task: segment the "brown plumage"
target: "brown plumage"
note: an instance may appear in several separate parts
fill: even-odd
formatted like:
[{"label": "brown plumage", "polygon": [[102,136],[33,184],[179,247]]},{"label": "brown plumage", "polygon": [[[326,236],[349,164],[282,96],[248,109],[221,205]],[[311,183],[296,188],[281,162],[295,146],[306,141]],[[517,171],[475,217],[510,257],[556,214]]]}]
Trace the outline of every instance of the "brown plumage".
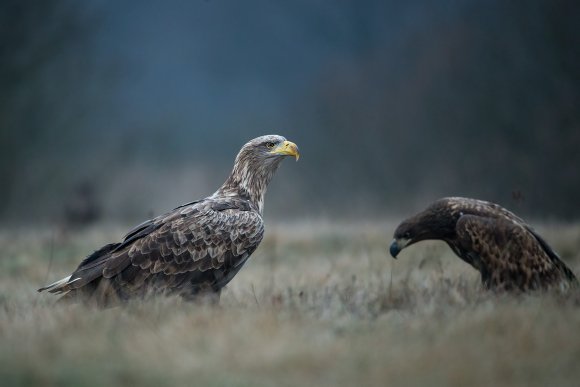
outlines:
[{"label": "brown plumage", "polygon": [[203,294],[217,301],[221,290],[236,274],[261,242],[264,232],[262,216],[264,196],[268,184],[285,156],[299,157],[297,145],[276,134],[256,138],[243,146],[236,158],[233,170],[224,184],[212,195],[204,199],[180,206],[168,213],[142,223],[127,233],[122,242],[108,244],[87,257],[71,275],[38,291],[47,290],[52,293],[65,294],[64,299],[85,300],[104,306],[133,298],[142,298],[149,295],[163,294],[168,295],[175,294],[187,299],[196,299]]},{"label": "brown plumage", "polygon": [[480,272],[483,285],[488,289],[503,291],[524,291],[557,287],[565,289],[577,285],[578,281],[572,272],[541,236],[536,233],[528,224],[511,212],[494,203],[469,198],[452,197],[440,199],[423,211],[402,222],[395,231],[394,238],[390,248],[391,255],[395,258],[402,249],[423,240],[444,240],[458,256]]}]

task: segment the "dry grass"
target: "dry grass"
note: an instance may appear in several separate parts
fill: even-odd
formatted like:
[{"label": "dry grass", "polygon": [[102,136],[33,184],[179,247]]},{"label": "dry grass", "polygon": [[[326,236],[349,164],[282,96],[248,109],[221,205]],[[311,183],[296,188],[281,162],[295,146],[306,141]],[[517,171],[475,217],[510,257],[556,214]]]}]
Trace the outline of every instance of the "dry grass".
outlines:
[{"label": "dry grass", "polygon": [[[0,273],[0,385],[80,386],[109,385],[297,386],[414,385],[578,385],[580,350],[580,296],[537,295],[521,297],[494,297],[479,291],[477,275],[440,243],[424,243],[404,251],[396,262],[386,254],[393,224],[328,225],[320,222],[269,227],[264,243],[223,294],[220,307],[187,304],[174,299],[161,299],[100,311],[78,306],[55,305],[53,296],[35,293],[35,288],[70,272],[83,255],[122,234],[122,228],[104,226],[67,235],[44,230],[4,230],[0,235],[2,254]],[[580,226],[546,225],[540,230],[578,274],[580,271]],[[50,255],[53,263],[47,276]]]}]

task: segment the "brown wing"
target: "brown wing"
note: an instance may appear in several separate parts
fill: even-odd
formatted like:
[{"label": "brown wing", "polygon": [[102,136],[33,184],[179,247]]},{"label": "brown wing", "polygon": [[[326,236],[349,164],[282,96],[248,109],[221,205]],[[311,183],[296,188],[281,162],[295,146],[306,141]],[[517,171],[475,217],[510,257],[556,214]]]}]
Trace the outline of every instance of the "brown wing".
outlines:
[{"label": "brown wing", "polygon": [[545,288],[569,280],[570,271],[560,260],[556,261],[546,252],[533,233],[528,230],[525,225],[503,218],[492,218],[473,215],[465,215],[460,217],[456,227],[459,245],[474,262],[474,266],[480,270],[485,287],[501,290],[519,289],[523,290]]},{"label": "brown wing", "polygon": [[124,298],[150,291],[171,291],[195,292],[203,290],[219,290],[234,276],[261,241],[264,231],[262,218],[256,211],[242,210],[231,205],[214,202],[197,204],[183,209],[177,209],[166,216],[157,218],[138,226],[128,234],[124,242],[114,246],[113,251],[93,262],[88,258],[86,264],[73,273],[65,290],[82,290],[82,287],[90,283],[96,286],[96,280],[104,281],[117,292],[117,296]]}]

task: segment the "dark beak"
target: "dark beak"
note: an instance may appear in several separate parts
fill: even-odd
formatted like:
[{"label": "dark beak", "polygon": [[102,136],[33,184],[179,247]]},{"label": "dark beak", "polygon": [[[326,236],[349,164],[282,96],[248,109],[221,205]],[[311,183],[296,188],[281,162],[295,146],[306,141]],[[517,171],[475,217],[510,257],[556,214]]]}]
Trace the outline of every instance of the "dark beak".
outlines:
[{"label": "dark beak", "polygon": [[401,250],[398,244],[396,239],[394,239],[391,244],[390,247],[390,253],[392,257],[396,259],[397,256]]}]

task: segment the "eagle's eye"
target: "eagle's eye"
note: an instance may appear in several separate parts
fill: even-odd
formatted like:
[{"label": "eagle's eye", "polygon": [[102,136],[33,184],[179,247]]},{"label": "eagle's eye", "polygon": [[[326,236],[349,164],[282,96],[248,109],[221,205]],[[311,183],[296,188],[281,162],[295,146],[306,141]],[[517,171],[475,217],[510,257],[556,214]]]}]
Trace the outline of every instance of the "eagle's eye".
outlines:
[{"label": "eagle's eye", "polygon": [[270,149],[275,147],[275,143],[273,142],[267,142],[266,141],[265,146]]},{"label": "eagle's eye", "polygon": [[409,232],[405,232],[403,236],[405,239],[411,239],[411,233]]}]

